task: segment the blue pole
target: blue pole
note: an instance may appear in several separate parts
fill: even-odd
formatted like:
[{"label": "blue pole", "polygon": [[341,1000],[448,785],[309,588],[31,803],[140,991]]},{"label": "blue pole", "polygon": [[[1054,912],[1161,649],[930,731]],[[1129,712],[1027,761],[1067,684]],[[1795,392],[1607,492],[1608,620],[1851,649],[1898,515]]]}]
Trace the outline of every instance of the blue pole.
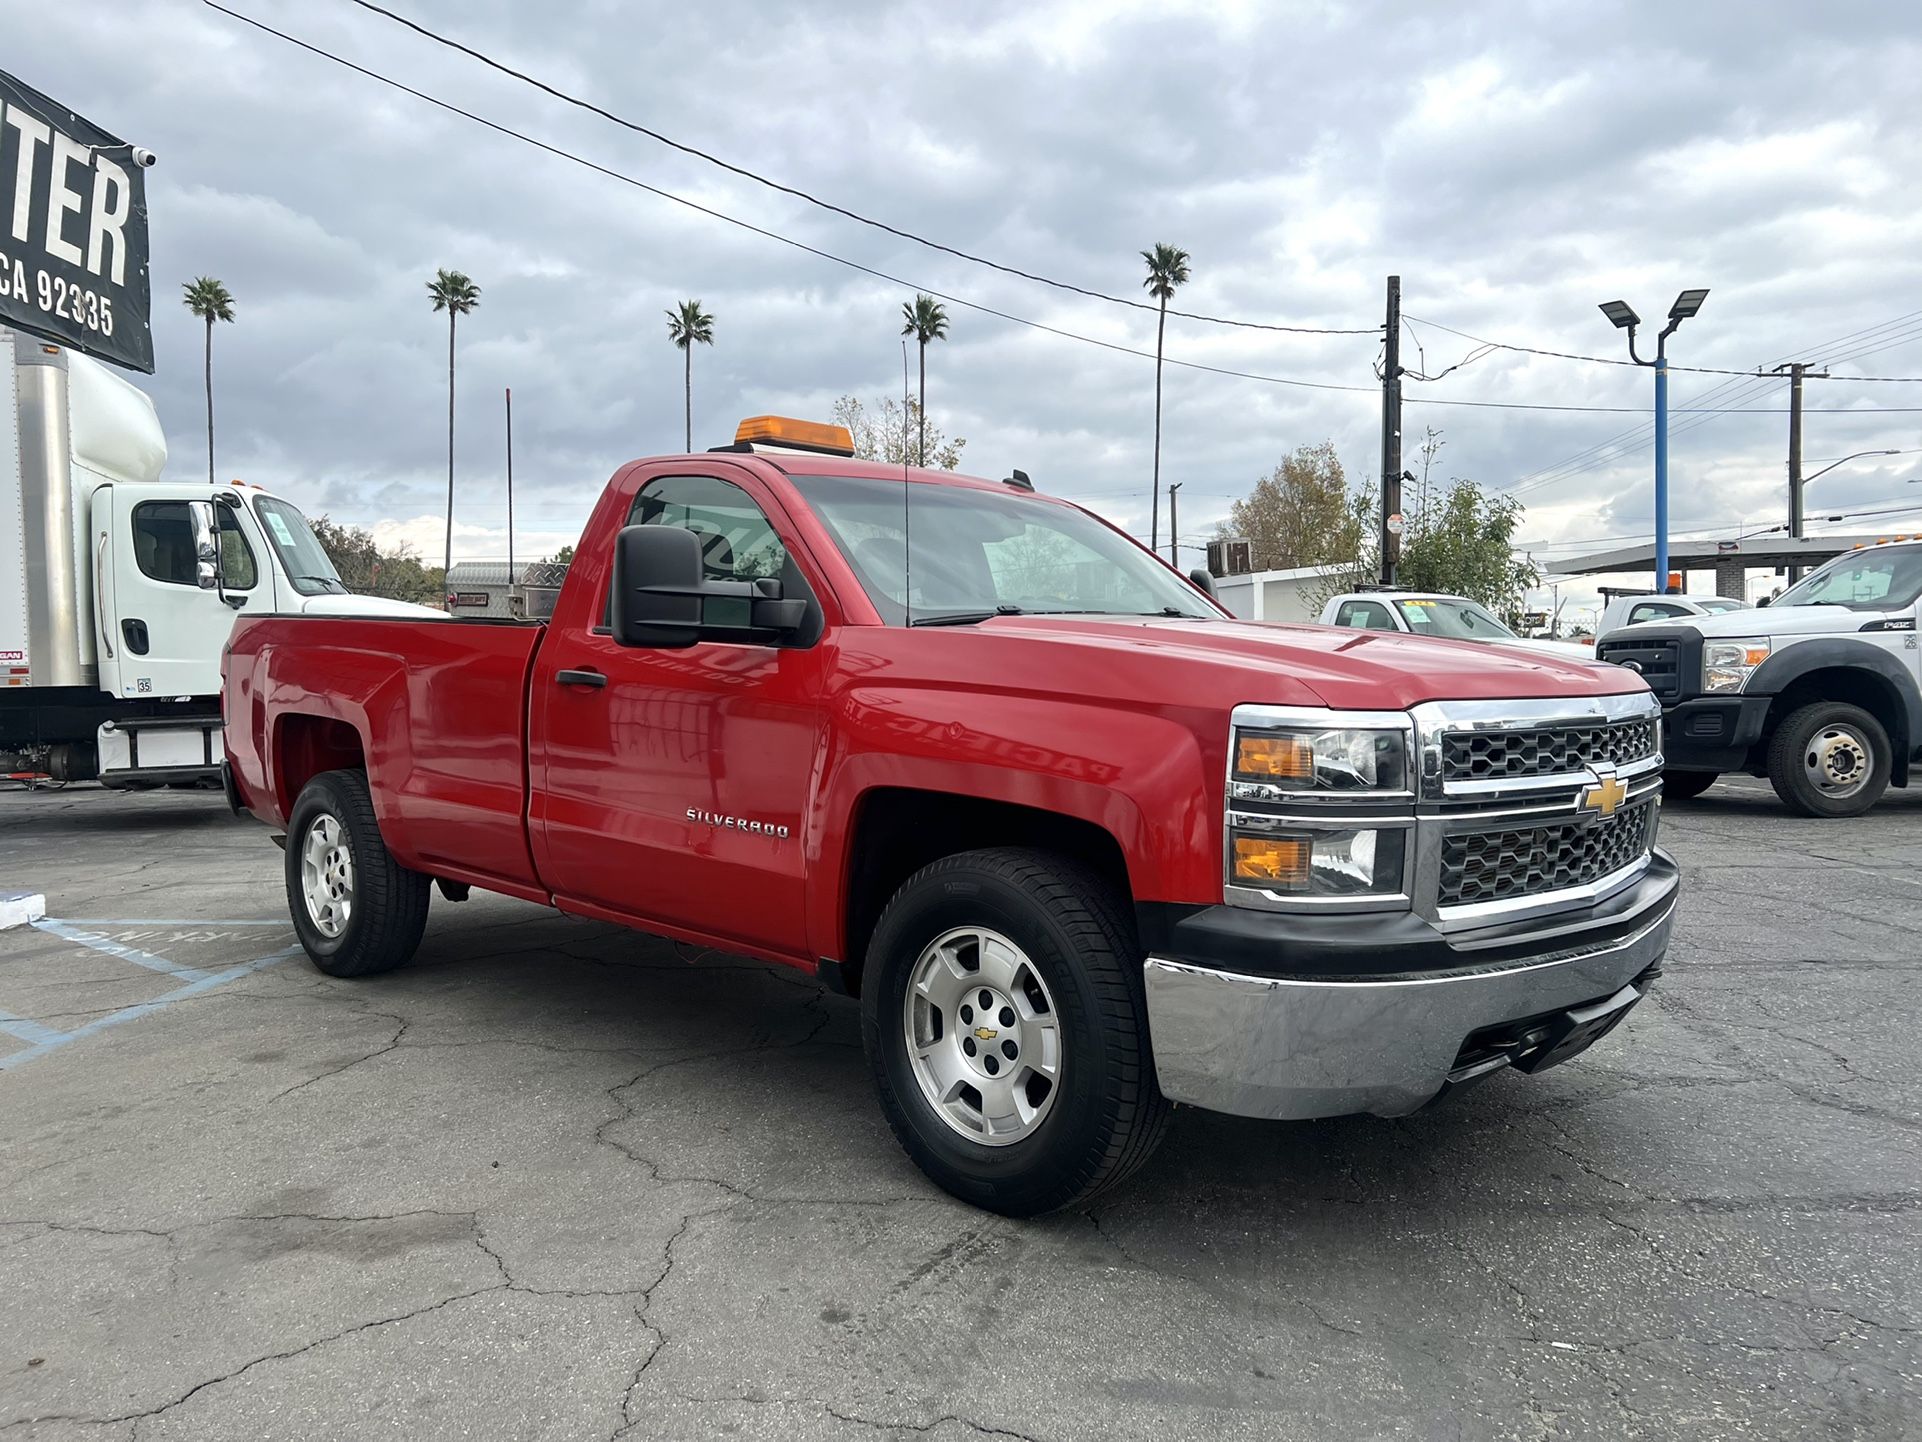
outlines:
[{"label": "blue pole", "polygon": [[1655,593],[1666,593],[1669,579],[1667,442],[1668,438],[1667,409],[1667,371],[1665,354],[1658,353],[1654,368],[1655,374]]}]

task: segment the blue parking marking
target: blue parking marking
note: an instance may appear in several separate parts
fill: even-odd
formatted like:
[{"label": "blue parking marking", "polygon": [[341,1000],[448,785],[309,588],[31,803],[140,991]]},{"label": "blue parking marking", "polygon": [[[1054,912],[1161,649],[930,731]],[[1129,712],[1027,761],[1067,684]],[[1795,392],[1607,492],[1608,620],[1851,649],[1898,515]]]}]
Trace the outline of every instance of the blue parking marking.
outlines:
[{"label": "blue parking marking", "polygon": [[[96,951],[187,982],[203,980],[209,974],[198,969],[183,966],[137,948],[118,943],[68,922],[48,918],[31,924],[36,928]],[[135,925],[144,923],[124,923]]]},{"label": "blue parking marking", "polygon": [[32,924],[35,928],[96,951],[167,975],[185,983],[162,995],[99,1017],[69,1032],[62,1032],[0,1010],[0,1031],[29,1044],[23,1049],[0,1058],[0,1071],[12,1069],[89,1035],[153,1014],[171,1004],[196,996],[303,953],[297,942],[260,958],[215,972],[182,966],[91,932],[85,927],[108,925],[143,926],[190,925],[195,927],[285,925],[281,923],[203,921],[178,923],[139,921],[74,923],[70,921],[47,919]]},{"label": "blue parking marking", "polygon": [[56,1045],[66,1039],[66,1034],[0,1009],[0,1031],[26,1042],[37,1045]]}]

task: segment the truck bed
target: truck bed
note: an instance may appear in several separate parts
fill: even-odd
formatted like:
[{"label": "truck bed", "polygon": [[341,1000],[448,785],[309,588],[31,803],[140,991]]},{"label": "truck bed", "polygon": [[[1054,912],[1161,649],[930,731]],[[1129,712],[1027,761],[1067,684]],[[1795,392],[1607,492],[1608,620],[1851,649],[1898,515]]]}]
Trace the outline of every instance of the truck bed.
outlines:
[{"label": "truck bed", "polygon": [[364,764],[384,836],[402,865],[543,902],[551,900],[536,875],[526,834],[526,700],[529,669],[546,627],[538,622],[262,616],[237,621],[225,667],[229,751],[241,800],[261,819],[283,826],[303,779],[319,770]]}]

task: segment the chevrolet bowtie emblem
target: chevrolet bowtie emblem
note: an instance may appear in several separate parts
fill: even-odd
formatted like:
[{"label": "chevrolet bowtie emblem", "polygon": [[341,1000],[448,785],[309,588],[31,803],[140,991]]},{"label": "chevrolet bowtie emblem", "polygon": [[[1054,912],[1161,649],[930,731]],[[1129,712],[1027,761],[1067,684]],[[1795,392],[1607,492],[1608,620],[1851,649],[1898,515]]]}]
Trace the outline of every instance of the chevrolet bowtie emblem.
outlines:
[{"label": "chevrolet bowtie emblem", "polygon": [[993,1041],[998,1035],[998,1030],[985,1027],[977,1027],[974,1034],[981,1042]]},{"label": "chevrolet bowtie emblem", "polygon": [[1588,788],[1581,794],[1579,804],[1583,809],[1596,812],[1603,818],[1611,817],[1627,797],[1627,787],[1612,774],[1601,776],[1596,785]]}]

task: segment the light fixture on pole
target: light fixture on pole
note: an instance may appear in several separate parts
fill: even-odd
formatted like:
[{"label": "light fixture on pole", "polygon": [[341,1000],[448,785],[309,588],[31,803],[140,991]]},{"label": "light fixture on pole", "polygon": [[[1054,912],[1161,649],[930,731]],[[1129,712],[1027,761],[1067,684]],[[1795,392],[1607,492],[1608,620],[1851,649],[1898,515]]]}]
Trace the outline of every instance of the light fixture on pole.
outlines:
[{"label": "light fixture on pole", "polygon": [[1626,331],[1630,358],[1636,365],[1653,367],[1655,376],[1655,589],[1658,594],[1668,590],[1667,385],[1666,340],[1684,320],[1697,315],[1708,293],[1708,288],[1683,289],[1671,307],[1667,324],[1658,335],[1656,358],[1644,362],[1635,348],[1635,332],[1641,322],[1635,311],[1621,299],[1601,304],[1599,308],[1613,325]]}]

